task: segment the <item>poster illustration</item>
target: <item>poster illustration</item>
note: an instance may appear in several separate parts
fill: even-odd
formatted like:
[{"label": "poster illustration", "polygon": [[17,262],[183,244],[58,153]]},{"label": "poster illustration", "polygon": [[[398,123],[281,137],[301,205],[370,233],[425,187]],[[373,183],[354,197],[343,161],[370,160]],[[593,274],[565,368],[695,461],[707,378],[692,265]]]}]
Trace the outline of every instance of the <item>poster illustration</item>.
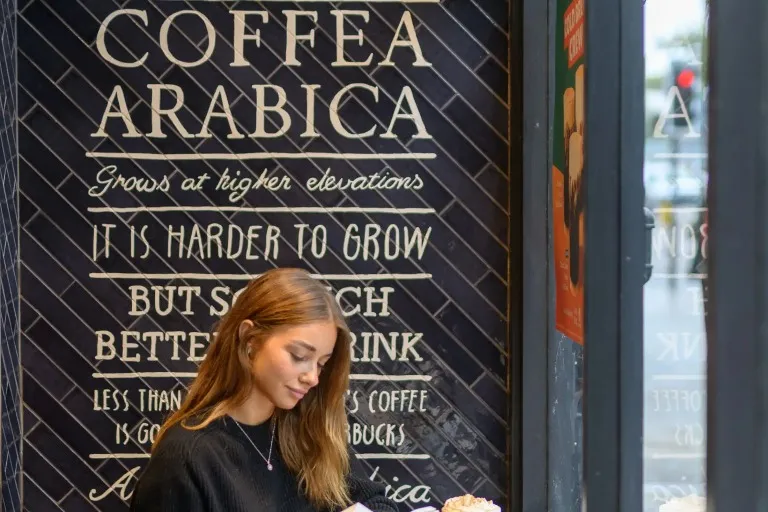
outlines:
[{"label": "poster illustration", "polygon": [[553,240],[554,248],[556,329],[578,343],[583,344],[584,292],[584,256],[585,244],[584,221],[584,179],[585,48],[585,0],[558,0],[557,40],[563,43],[556,46],[555,67],[555,119],[554,123],[552,184],[553,218]]}]

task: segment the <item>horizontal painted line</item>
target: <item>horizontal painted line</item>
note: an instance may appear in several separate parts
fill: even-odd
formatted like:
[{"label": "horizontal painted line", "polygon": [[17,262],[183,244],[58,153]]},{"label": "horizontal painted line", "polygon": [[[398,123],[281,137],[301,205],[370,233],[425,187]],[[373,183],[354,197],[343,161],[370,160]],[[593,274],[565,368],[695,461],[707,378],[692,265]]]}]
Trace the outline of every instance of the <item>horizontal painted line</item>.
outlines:
[{"label": "horizontal painted line", "polygon": [[153,207],[144,206],[140,207],[89,207],[87,212],[96,213],[123,213],[146,212],[232,212],[255,213],[373,213],[406,215],[411,214],[433,214],[437,212],[432,208],[388,208],[366,207],[240,207],[218,206],[171,206]]},{"label": "horizontal painted line", "polygon": [[[404,454],[382,453],[366,453],[364,454],[355,454],[356,458],[369,460],[376,459],[403,460],[424,460],[432,458],[427,454]],[[150,453],[95,453],[89,455],[89,459],[96,460],[134,459],[146,459],[150,458]]]},{"label": "horizontal painted line", "polygon": [[122,373],[118,372],[110,373],[98,373],[92,373],[92,377],[98,379],[124,379],[147,378],[194,378],[198,374],[195,372],[128,372]]},{"label": "horizontal painted line", "polygon": [[[194,378],[198,374],[195,372],[128,372],[100,373],[92,373],[92,377],[98,379],[124,379],[147,378]],[[350,380],[357,381],[387,381],[396,382],[419,381],[427,382],[432,380],[432,376],[426,375],[391,375],[369,374],[350,374]]]},{"label": "horizontal painted line", "polygon": [[96,460],[119,459],[146,459],[150,458],[150,453],[115,453],[111,454],[103,453],[98,453],[96,454],[89,454],[89,459]]},{"label": "horizontal painted line", "polygon": [[662,207],[660,208],[654,208],[654,213],[698,213],[705,212],[709,209],[705,207]]},{"label": "horizontal painted line", "polygon": [[237,161],[248,160],[281,159],[318,159],[341,160],[428,160],[436,158],[436,153],[339,153],[317,152],[292,153],[270,152],[246,153],[168,153],[164,154],[154,153],[91,152],[86,152],[86,158],[112,158],[116,159],[185,161],[200,160],[233,160]]},{"label": "horizontal painted line", "polygon": [[[258,277],[258,274],[217,274],[195,273],[169,273],[165,274],[155,273],[90,273],[89,277],[95,279],[129,279],[162,280],[184,279],[195,280],[250,280]],[[312,274],[313,278],[322,280],[339,281],[395,280],[416,280],[431,279],[433,274],[425,273],[417,273],[413,274]]]},{"label": "horizontal painted line", "polygon": [[362,459],[369,460],[376,459],[403,460],[422,460],[431,459],[430,455],[426,454],[408,454],[386,453],[366,453],[364,454],[356,454],[357,459]]},{"label": "horizontal painted line", "polygon": [[707,380],[707,376],[698,374],[658,374],[656,375],[652,375],[652,380],[657,381],[689,381],[698,382]]},{"label": "horizontal painted line", "polygon": [[698,452],[699,453],[659,453],[651,454],[650,457],[652,459],[661,460],[684,459],[688,460],[695,459],[702,459],[706,458],[706,454]]},{"label": "horizontal painted line", "polygon": [[707,159],[709,154],[705,153],[656,153],[653,157],[657,159]]},{"label": "horizontal painted line", "polygon": [[666,279],[699,279],[701,280],[706,278],[708,274],[680,273],[653,273],[651,278]]},{"label": "horizontal painted line", "polygon": [[417,381],[421,381],[428,382],[432,380],[432,376],[426,375],[391,375],[369,374],[350,374],[350,380],[363,381],[390,381],[394,382]]}]

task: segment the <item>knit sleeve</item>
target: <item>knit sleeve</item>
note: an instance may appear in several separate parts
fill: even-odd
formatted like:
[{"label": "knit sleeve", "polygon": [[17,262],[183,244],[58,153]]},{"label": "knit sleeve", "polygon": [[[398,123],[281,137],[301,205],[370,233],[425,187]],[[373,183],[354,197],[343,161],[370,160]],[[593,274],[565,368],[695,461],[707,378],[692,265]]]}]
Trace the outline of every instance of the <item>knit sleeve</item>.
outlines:
[{"label": "knit sleeve", "polygon": [[374,512],[398,512],[398,507],[393,500],[389,499],[385,494],[385,486],[364,476],[361,465],[353,462],[352,466],[352,470],[347,477],[347,483],[350,496],[353,503],[359,503],[365,506]]},{"label": "knit sleeve", "polygon": [[151,458],[135,489],[132,499],[130,508],[130,512],[208,512],[202,490],[202,476],[196,465],[186,456],[182,453],[173,454],[166,451],[155,455]]}]

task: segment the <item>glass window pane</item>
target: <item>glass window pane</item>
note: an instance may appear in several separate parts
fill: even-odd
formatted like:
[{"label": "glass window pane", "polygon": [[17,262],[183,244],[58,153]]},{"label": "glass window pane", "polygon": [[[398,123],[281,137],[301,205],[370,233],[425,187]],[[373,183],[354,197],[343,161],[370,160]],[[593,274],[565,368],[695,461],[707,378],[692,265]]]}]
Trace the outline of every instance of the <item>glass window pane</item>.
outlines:
[{"label": "glass window pane", "polygon": [[706,131],[707,119],[706,46],[707,0],[645,0],[646,74],[646,130],[644,176],[647,207],[653,212],[655,224],[652,234],[653,276],[645,286],[644,309],[645,392],[644,397],[644,512],[665,512],[667,503],[680,500],[691,503],[690,511],[704,511],[706,446],[706,349],[705,310],[707,259],[707,217],[706,213],[707,163]]}]

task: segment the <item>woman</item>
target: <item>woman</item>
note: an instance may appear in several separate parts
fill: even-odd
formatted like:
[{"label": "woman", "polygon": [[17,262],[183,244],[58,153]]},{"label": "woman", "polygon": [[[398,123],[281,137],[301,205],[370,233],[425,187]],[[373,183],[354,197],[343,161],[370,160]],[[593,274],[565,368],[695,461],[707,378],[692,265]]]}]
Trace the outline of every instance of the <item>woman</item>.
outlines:
[{"label": "woman", "polygon": [[131,510],[138,512],[278,512],[338,511],[358,502],[377,512],[397,512],[397,506],[384,496],[383,487],[362,476],[353,476],[346,438],[347,420],[344,402],[350,372],[350,335],[338,305],[324,286],[300,269],[278,269],[267,272],[247,285],[218,327],[218,332],[182,405],[160,429],[152,449],[152,456],[134,491]]}]

